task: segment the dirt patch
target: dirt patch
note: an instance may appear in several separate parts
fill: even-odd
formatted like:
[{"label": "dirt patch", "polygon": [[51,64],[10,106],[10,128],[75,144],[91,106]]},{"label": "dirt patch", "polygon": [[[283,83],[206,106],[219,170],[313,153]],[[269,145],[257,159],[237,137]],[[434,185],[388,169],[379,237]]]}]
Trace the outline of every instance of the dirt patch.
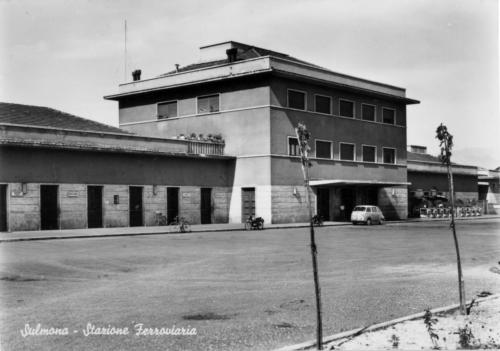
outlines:
[{"label": "dirt patch", "polygon": [[219,314],[211,312],[205,312],[207,313],[202,313],[187,315],[181,317],[185,320],[226,320],[230,319],[234,316],[233,315],[229,315]]},{"label": "dirt patch", "polygon": [[285,322],[283,322],[278,324],[274,324],[272,325],[276,328],[295,328],[297,327],[293,324]]},{"label": "dirt patch", "polygon": [[280,308],[289,310],[296,311],[309,306],[305,301],[304,299],[297,299],[287,302],[283,303],[279,306]]},{"label": "dirt patch", "polygon": [[17,282],[24,282],[37,281],[41,281],[46,280],[43,276],[41,277],[28,276],[13,274],[6,274],[8,275],[4,275],[0,276],[0,280],[4,281]]}]

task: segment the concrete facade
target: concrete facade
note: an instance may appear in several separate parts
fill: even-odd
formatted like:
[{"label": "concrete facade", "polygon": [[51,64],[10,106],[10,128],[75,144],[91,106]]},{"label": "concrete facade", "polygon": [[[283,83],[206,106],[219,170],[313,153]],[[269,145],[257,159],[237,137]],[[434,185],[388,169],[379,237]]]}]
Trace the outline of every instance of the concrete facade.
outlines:
[{"label": "concrete facade", "polygon": [[[52,202],[51,212],[53,229],[89,228],[90,206],[88,202],[88,186],[101,188],[101,205],[97,212],[99,227],[118,227],[131,225],[130,204],[130,186],[141,187],[142,225],[148,226],[157,225],[156,213],[168,214],[167,187],[179,187],[178,215],[193,223],[201,223],[201,188],[213,189],[209,205],[210,223],[226,223],[229,217],[229,205],[235,158],[222,155],[224,145],[219,142],[150,138],[136,136],[124,133],[122,135],[5,124],[0,124],[0,184],[5,191],[5,206],[1,206],[3,231],[41,230],[48,207]],[[49,185],[57,188],[53,197],[45,206],[41,188]],[[200,154],[196,150],[214,152],[214,155]]]},{"label": "concrete facade", "polygon": [[[405,89],[337,73],[277,52],[234,42],[228,42],[201,48],[201,57],[212,57],[215,61],[193,64],[154,78],[134,81],[120,85],[118,93],[104,97],[118,102],[120,129],[93,125],[88,121],[59,113],[53,122],[36,126],[13,124],[11,119],[3,126],[0,118],[0,157],[7,166],[0,169],[0,185],[7,185],[7,230],[35,230],[41,228],[47,206],[57,213],[57,223],[48,223],[59,228],[85,228],[91,225],[88,197],[93,195],[88,186],[101,187],[102,226],[156,225],[156,213],[168,214],[169,204],[168,188],[178,188],[178,214],[194,224],[209,220],[213,223],[243,223],[249,213],[263,217],[266,223],[304,222],[308,220],[306,195],[299,157],[291,151],[297,123],[304,122],[310,133],[310,157],[311,199],[314,211],[328,220],[348,220],[350,211],[357,204],[378,204],[388,219],[406,219],[408,211],[406,136],[406,105],[419,103],[406,97]],[[49,184],[57,185],[57,201],[52,199],[42,206],[42,187]],[[302,107],[293,104],[293,91],[304,98]],[[238,50],[233,61],[225,51],[229,48]],[[317,150],[317,144],[328,148],[327,157]],[[70,118],[80,129],[75,130],[66,127]],[[373,159],[365,159],[365,149],[372,150]],[[136,190],[130,187],[141,187],[142,198],[138,200]],[[209,219],[202,206],[210,208]],[[206,199],[206,188],[210,189],[210,198]]]},{"label": "concrete facade", "polygon": [[[209,50],[210,57],[217,56],[219,61],[191,66],[150,79],[120,85],[119,93],[105,97],[119,102],[120,128],[140,135],[173,138],[181,135],[219,133],[225,139],[225,151],[236,158],[229,213],[229,222],[243,222],[241,192],[243,188],[255,188],[255,214],[272,223],[304,221],[308,215],[304,199],[296,195],[304,193],[303,180],[298,157],[289,154],[289,138],[295,137],[294,129],[299,121],[305,123],[313,137],[310,141],[312,161],[311,179],[329,181],[330,195],[327,219],[340,219],[338,213],[342,200],[336,198],[335,188],[342,187],[342,181],[357,180],[360,187],[375,186],[381,194],[387,187],[395,187],[395,195],[373,200],[388,209],[388,218],[407,218],[407,205],[401,206],[407,199],[407,194],[398,188],[407,184],[406,167],[406,105],[419,102],[405,97],[405,89],[336,73],[291,58],[286,55],[233,42],[229,42],[201,48],[202,57]],[[208,113],[198,111],[198,98],[212,95],[218,97],[218,108]],[[302,110],[289,106],[289,90],[301,91],[305,96],[305,106]],[[316,140],[330,142],[332,151],[329,159],[316,158]],[[176,114],[167,118],[158,118],[159,104],[170,102],[176,105]],[[341,160],[340,152],[341,143],[354,144],[355,154],[352,161]],[[328,97],[331,107],[329,113],[316,112],[316,96]],[[340,100],[353,102],[354,117],[341,117]],[[363,146],[375,146],[376,162],[363,162]],[[224,61],[227,47],[237,48],[239,59],[233,62]],[[394,149],[395,162],[389,164],[383,162],[383,148]],[[363,119],[361,110],[367,105],[374,106],[374,121]],[[394,112],[394,123],[383,122],[383,112],[386,108]],[[248,58],[248,51],[256,52],[265,51],[263,56]],[[317,208],[316,189],[312,190],[312,201]],[[362,196],[357,196],[354,202],[361,201]]]}]

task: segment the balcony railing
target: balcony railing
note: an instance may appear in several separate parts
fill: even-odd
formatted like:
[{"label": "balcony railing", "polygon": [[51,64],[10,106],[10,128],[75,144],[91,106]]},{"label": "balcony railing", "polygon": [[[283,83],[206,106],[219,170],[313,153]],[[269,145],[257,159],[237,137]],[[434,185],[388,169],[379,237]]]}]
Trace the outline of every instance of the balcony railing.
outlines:
[{"label": "balcony railing", "polygon": [[215,142],[195,141],[188,141],[188,154],[215,155],[220,155],[220,156],[224,155],[224,143]]}]

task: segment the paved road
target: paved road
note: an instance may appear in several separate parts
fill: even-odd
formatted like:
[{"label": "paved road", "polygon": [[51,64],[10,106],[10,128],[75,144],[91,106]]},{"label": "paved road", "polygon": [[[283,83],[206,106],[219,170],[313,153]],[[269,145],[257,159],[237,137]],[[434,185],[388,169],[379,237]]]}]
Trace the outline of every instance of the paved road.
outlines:
[{"label": "paved road", "polygon": [[[307,230],[301,228],[256,232],[226,232],[116,238],[94,238],[67,240],[2,243],[0,268],[1,350],[116,350],[125,349],[148,350],[215,350],[268,349],[313,339],[315,320],[312,276]],[[358,226],[319,228],[318,234],[320,279],[322,286],[325,335],[413,313],[428,307],[436,307],[457,302],[455,255],[451,233],[444,222],[373,226]],[[500,267],[500,220],[461,221],[458,226],[468,297],[484,290],[500,293],[500,275],[493,272]],[[146,327],[188,327],[197,329],[197,336],[135,336],[134,326],[141,322]],[[68,336],[20,336],[27,322],[34,328],[38,322],[44,327],[68,328]],[[113,336],[84,336],[82,331],[89,322],[99,327],[129,328],[129,335]]]}]

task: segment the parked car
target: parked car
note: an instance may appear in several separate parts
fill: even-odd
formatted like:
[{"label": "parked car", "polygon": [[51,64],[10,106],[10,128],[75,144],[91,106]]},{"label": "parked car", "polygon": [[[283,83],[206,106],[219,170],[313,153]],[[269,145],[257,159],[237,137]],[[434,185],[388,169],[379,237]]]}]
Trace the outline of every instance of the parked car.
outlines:
[{"label": "parked car", "polygon": [[385,220],[385,218],[382,212],[379,207],[370,205],[359,205],[354,208],[351,214],[351,220],[354,225],[360,223],[364,223],[370,225],[374,223],[383,224]]}]

